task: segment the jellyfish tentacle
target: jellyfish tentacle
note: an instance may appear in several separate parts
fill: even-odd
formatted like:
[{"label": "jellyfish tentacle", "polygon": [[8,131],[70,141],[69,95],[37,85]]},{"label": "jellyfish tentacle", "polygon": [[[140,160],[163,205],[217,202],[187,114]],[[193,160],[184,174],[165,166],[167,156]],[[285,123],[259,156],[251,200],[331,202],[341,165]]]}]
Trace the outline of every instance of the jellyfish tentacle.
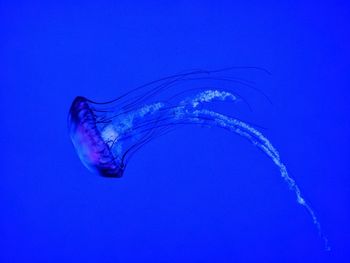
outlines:
[{"label": "jellyfish tentacle", "polygon": [[[257,92],[263,96],[271,105],[272,103],[268,96],[261,90],[255,87],[251,84],[245,82],[243,79],[230,77],[225,77],[213,76],[214,72],[206,72],[204,73],[210,76],[202,77],[194,77],[188,78],[188,75],[179,76],[178,78],[172,79],[167,82],[163,83],[156,87],[151,91],[136,98],[130,98],[129,101],[131,100],[132,102],[122,107],[126,110],[131,108],[140,103],[141,103],[167,89],[180,84],[181,82],[188,81],[210,80],[213,81],[224,81],[233,83],[241,85],[251,89]],[[203,72],[195,74],[204,74]]]},{"label": "jellyfish tentacle", "polygon": [[[118,119],[113,120],[116,124],[116,129],[120,135],[119,140],[120,142],[126,140],[135,136],[135,134],[140,134],[146,132],[150,129],[154,129],[156,127],[163,127],[168,124],[176,125],[179,120],[174,123],[174,116],[183,114],[185,109],[190,109],[199,107],[205,103],[209,103],[215,101],[224,101],[222,100],[236,101],[237,99],[235,95],[227,91],[217,90],[206,90],[199,93],[191,99],[189,98],[182,100],[177,106],[173,106],[162,103],[155,103],[148,105],[146,105],[139,109],[129,113],[121,114]],[[124,120],[132,120],[128,126],[121,128],[117,125],[121,123],[120,119]],[[106,124],[101,130],[105,129],[109,125],[108,121]],[[147,115],[153,115],[146,119],[145,116]],[[258,127],[255,123],[251,125]],[[117,118],[114,116],[110,118]]]},{"label": "jellyfish tentacle", "polygon": [[216,126],[233,132],[247,139],[252,143],[263,151],[274,163],[279,169],[281,176],[288,186],[295,194],[297,202],[306,209],[318,231],[319,234],[324,241],[325,247],[328,251],[330,249],[327,238],[325,236],[322,231],[321,226],[312,208],[305,200],[299,188],[294,179],[290,177],[284,164],[281,160],[278,152],[268,139],[260,132],[243,121],[206,109],[194,110],[192,111],[186,110],[179,119],[188,121],[188,123],[195,124],[206,124],[211,127]]},{"label": "jellyfish tentacle", "polygon": [[[187,93],[194,92],[194,91],[198,92],[202,92],[207,90],[211,90],[218,89],[214,87],[210,87],[206,86],[207,87],[199,87],[195,88],[187,89],[172,96],[168,98],[167,98],[166,102],[170,104],[171,103],[177,98],[178,98]],[[237,93],[230,89],[225,89],[225,91],[232,93],[237,99],[237,100],[241,101],[248,107],[249,111],[253,111],[251,106],[245,97]]]},{"label": "jellyfish tentacle", "polygon": [[[301,193],[300,189],[293,178],[289,176],[286,167],[281,160],[279,153],[267,138],[260,132],[245,122],[214,111],[199,107],[203,104],[212,102],[214,100],[230,100],[234,101],[238,98],[231,93],[226,91],[212,90],[206,90],[189,99],[182,100],[177,107],[160,107],[154,112],[164,111],[167,113],[166,117],[162,119],[157,119],[153,124],[151,118],[150,122],[142,123],[144,127],[154,124],[153,129],[155,131],[163,126],[174,124],[203,124],[210,127],[216,126],[233,132],[247,139],[265,153],[274,163],[279,169],[281,176],[296,196],[298,202],[301,206],[305,207],[312,219],[320,235],[323,238],[327,248],[328,248],[327,240],[323,234],[318,220],[314,212],[310,206],[305,200]],[[134,128],[138,129],[142,127],[142,125]],[[139,148],[144,144],[141,144],[137,146]],[[151,136],[147,141],[147,142],[151,140]]]},{"label": "jellyfish tentacle", "polygon": [[[122,102],[123,99],[134,102],[129,105],[125,105],[129,108],[135,106],[135,104],[140,103],[146,99],[152,97],[160,92],[173,86],[177,84],[182,81],[193,80],[215,80],[230,81],[250,88],[258,92],[266,99],[271,103],[270,99],[268,97],[262,90],[258,89],[248,82],[250,81],[244,79],[230,76],[217,76],[217,74],[228,72],[235,70],[253,70],[260,71],[269,75],[272,73],[261,67],[239,66],[237,67],[228,67],[216,70],[205,70],[199,69],[176,74],[161,78],[157,80],[149,82],[133,89],[130,91],[123,94],[115,99],[105,102],[99,102],[87,99],[89,103],[97,105],[109,105],[117,101],[119,105],[125,104],[127,102]],[[137,95],[137,92],[142,90],[147,87],[151,87],[157,85],[141,95]],[[129,96],[135,94],[134,98]]]},{"label": "jellyfish tentacle", "polygon": [[158,126],[158,129],[154,130],[154,132],[147,137],[133,145],[123,154],[123,156],[122,160],[125,165],[126,166],[131,157],[140,149],[145,145],[155,139],[165,135],[175,129],[174,127],[171,127],[171,124],[169,124],[167,125],[161,129],[160,130]]},{"label": "jellyfish tentacle", "polygon": [[112,100],[104,102],[99,102],[91,100],[87,100],[91,103],[101,105],[105,105],[110,104],[114,102],[118,101],[124,98],[129,96],[131,94],[141,90],[147,87],[150,87],[158,83],[179,77],[187,75],[204,74],[202,73],[207,72],[209,71],[199,70],[196,70],[192,71],[184,73],[180,73],[168,76],[152,81],[149,82],[135,88],[123,94]]},{"label": "jellyfish tentacle", "polygon": [[[227,68],[222,70],[210,71],[198,70],[166,77],[141,86],[110,101],[101,103],[92,101],[82,97],[77,97],[71,107],[69,118],[71,138],[81,160],[88,169],[97,171],[100,175],[108,177],[121,177],[130,158],[142,147],[151,141],[183,125],[199,125],[205,127],[218,127],[238,135],[248,140],[270,158],[277,167],[282,178],[294,193],[298,204],[304,207],[312,219],[318,231],[319,235],[323,238],[326,249],[329,250],[328,241],[322,231],[321,226],[314,211],[304,198],[299,187],[294,179],[288,174],[287,169],[280,157],[279,153],[267,138],[257,129],[255,125],[231,116],[214,111],[206,107],[216,102],[226,101],[233,102],[242,101],[250,106],[243,97],[230,90],[221,90],[214,88],[202,87],[186,89],[170,97],[163,102],[159,102],[138,106],[163,91],[184,81],[208,80],[233,82],[255,89],[251,84],[239,79],[217,75],[231,69]],[[199,92],[176,103],[176,99],[187,93],[198,91]],[[142,91],[144,87],[153,87],[150,91],[137,96],[137,91]],[[266,95],[262,93],[267,100],[271,103]],[[118,102],[117,107],[112,104]]]}]

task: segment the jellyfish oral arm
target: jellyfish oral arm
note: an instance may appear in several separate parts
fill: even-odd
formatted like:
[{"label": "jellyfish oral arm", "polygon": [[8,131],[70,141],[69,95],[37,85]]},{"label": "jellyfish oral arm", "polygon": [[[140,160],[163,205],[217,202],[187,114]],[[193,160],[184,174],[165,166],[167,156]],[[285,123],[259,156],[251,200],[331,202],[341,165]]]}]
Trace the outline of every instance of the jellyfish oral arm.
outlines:
[{"label": "jellyfish oral arm", "polygon": [[110,104],[117,100],[104,103],[96,103],[79,96],[74,100],[69,113],[69,126],[71,139],[78,155],[83,164],[91,171],[95,171],[104,177],[122,177],[127,162],[132,155],[145,144],[158,136],[163,135],[173,127],[184,124],[197,125],[208,127],[218,127],[239,135],[247,139],[255,146],[263,151],[279,169],[280,175],[295,195],[298,203],[307,210],[325,244],[326,249],[329,250],[328,242],[322,231],[318,220],[312,208],[303,197],[300,189],[293,178],[288,174],[287,169],[282,161],[278,152],[266,137],[259,131],[249,124],[240,120],[215,111],[205,106],[215,101],[238,101],[238,97],[230,91],[212,89],[208,89],[175,103],[170,100],[143,105],[136,106],[136,101],[142,101],[144,95],[124,107],[118,106],[114,109]]}]

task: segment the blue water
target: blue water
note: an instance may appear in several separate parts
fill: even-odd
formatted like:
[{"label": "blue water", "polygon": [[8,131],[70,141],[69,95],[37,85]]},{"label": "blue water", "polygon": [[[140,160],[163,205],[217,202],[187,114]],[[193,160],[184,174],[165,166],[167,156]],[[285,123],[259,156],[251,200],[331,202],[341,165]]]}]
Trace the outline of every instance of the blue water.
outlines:
[{"label": "blue water", "polygon": [[[0,6],[0,82],[2,122],[1,128],[0,235],[0,262],[347,262],[350,257],[350,172],[349,102],[350,66],[350,5],[345,1],[294,1],[287,3],[244,1],[237,3],[230,1],[135,1],[87,1],[79,3],[53,3],[1,1]],[[297,182],[305,198],[313,208],[332,249],[327,251],[306,209],[297,203],[293,191],[289,190],[272,161],[248,141],[236,135],[219,129],[188,126],[178,129],[147,144],[134,155],[121,179],[108,179],[89,172],[79,160],[67,133],[67,114],[72,101],[78,94],[98,101],[110,100],[146,82],[185,70],[222,68],[229,66],[253,66],[268,69],[271,74],[256,70],[236,70],[231,74],[251,82],[259,91],[237,85],[231,86],[248,101],[252,110],[240,104],[221,104],[223,111],[256,125],[277,148],[289,173]],[[176,93],[176,87],[168,93]]]}]

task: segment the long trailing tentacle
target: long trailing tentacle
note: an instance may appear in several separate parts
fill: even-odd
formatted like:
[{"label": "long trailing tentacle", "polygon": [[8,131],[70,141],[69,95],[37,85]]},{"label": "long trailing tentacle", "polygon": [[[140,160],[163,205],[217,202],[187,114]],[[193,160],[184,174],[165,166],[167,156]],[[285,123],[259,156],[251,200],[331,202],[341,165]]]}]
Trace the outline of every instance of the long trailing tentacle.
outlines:
[{"label": "long trailing tentacle", "polygon": [[300,189],[293,178],[289,176],[286,167],[282,161],[278,152],[266,137],[260,132],[251,126],[244,122],[224,115],[216,112],[204,109],[199,110],[188,111],[184,114],[182,118],[190,118],[194,123],[198,123],[207,122],[210,120],[213,126],[217,126],[228,130],[248,139],[256,146],[262,150],[275,164],[279,168],[281,176],[287,184],[291,190],[296,194],[297,201],[301,206],[305,207],[308,212],[312,218],[315,225],[320,235],[323,239],[325,244],[325,248],[329,251],[328,241],[322,232],[320,224],[313,210],[310,206],[305,200],[301,193]]},{"label": "long trailing tentacle", "polygon": [[[209,87],[203,87],[199,81],[204,81],[227,82],[256,91],[260,94],[270,103],[272,103],[266,94],[261,90],[255,87],[253,83],[245,79],[232,76],[231,72],[235,70],[251,70],[260,71],[267,74],[272,74],[265,69],[259,67],[241,66],[234,67],[229,67],[216,70],[206,70],[198,69],[190,71],[186,71],[181,73],[161,78],[150,82],[135,88],[128,92],[123,94],[115,99],[105,102],[99,102],[88,99],[86,99],[90,104],[90,106],[96,113],[107,114],[107,113],[119,115],[128,111],[132,111],[141,104],[146,103],[149,99],[154,97],[164,91],[181,84],[191,83],[198,86],[197,90],[204,90]],[[193,90],[193,88],[188,88],[184,87],[184,91],[187,92]],[[121,109],[117,112],[113,111],[117,108]],[[240,98],[247,104],[244,98]],[[250,105],[247,106],[251,109]],[[192,81],[198,81],[195,83]]]},{"label": "long trailing tentacle", "polygon": [[258,130],[248,123],[233,117],[229,116],[204,108],[205,104],[215,101],[221,101],[228,100],[234,102],[238,100],[238,96],[228,91],[211,89],[205,90],[190,98],[186,98],[173,106],[161,102],[146,105],[135,111],[127,112],[115,119],[113,118],[109,121],[119,123],[114,127],[118,128],[119,137],[117,142],[113,142],[113,145],[119,146],[125,142],[136,140],[123,152],[122,161],[127,162],[131,155],[132,155],[145,144],[157,137],[167,133],[174,127],[188,124],[222,128],[239,135],[247,139],[266,154],[274,163],[278,167],[281,176],[291,190],[295,193],[298,203],[306,209],[312,218],[313,222],[324,241],[326,249],[329,249],[327,238],[322,233],[320,224],[313,210],[302,195],[299,187],[294,180],[288,173],[285,165],[281,160],[279,153],[267,138]]}]

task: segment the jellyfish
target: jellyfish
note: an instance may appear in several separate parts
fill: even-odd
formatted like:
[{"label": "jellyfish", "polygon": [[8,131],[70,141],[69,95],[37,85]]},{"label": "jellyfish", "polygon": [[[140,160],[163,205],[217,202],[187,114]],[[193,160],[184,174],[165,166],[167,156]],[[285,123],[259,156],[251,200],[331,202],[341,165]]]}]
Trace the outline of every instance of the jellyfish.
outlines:
[{"label": "jellyfish", "polygon": [[[279,170],[280,175],[287,185],[295,194],[297,203],[306,209],[324,242],[326,250],[329,250],[328,241],[322,232],[320,224],[313,209],[304,198],[295,180],[288,174],[287,169],[280,157],[279,153],[265,135],[251,124],[233,116],[219,112],[210,107],[213,103],[224,102],[244,102],[250,109],[250,106],[244,98],[229,88],[223,89],[217,86],[202,85],[196,86],[194,82],[199,81],[211,82],[216,81],[232,83],[241,85],[256,90],[268,99],[264,93],[254,88],[247,80],[221,74],[236,68],[231,67],[223,69],[210,71],[206,70],[196,70],[165,77],[148,83],[138,87],[112,100],[104,102],[97,102],[81,96],[75,98],[70,108],[68,118],[68,127],[71,140],[81,161],[87,169],[104,177],[113,178],[119,178],[123,176],[127,165],[132,155],[143,146],[158,137],[166,134],[179,127],[186,125],[196,125],[202,127],[218,127],[238,135],[246,139],[268,156]],[[185,83],[195,86],[183,90],[162,100],[153,100],[160,94],[170,90],[173,86],[179,86]],[[265,71],[264,69],[251,67],[250,69]]]}]

